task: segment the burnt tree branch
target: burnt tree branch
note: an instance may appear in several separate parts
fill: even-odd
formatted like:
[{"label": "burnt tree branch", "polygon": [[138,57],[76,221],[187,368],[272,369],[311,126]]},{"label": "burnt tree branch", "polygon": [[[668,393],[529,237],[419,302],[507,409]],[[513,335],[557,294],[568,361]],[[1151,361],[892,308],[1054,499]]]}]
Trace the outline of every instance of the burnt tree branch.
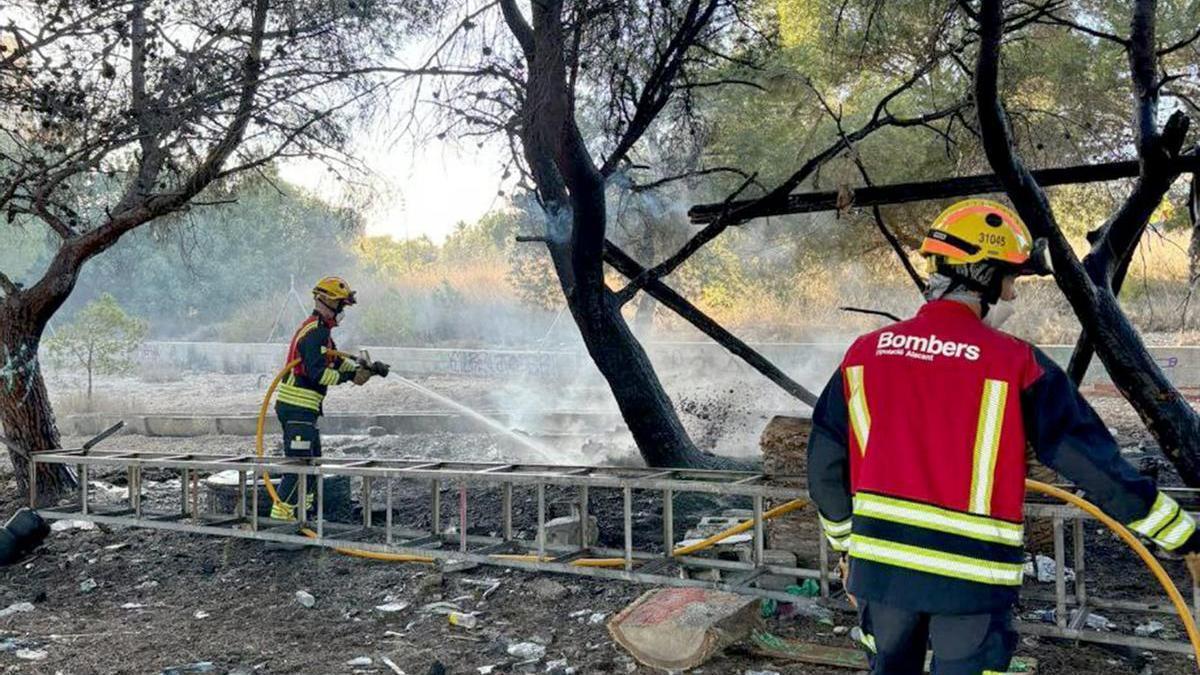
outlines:
[{"label": "burnt tree branch", "polygon": [[[1200,416],[1170,383],[1121,309],[1110,289],[1095,284],[1058,225],[1045,193],[1015,152],[1011,129],[1000,98],[998,87],[1001,37],[1004,31],[1002,0],[984,0],[980,14],[980,46],[977,63],[975,85],[978,116],[986,155],[1001,181],[1016,210],[1035,236],[1047,238],[1057,283],[1095,344],[1096,350],[1116,386],[1137,411],[1186,483],[1193,486],[1200,485]],[[1139,0],[1134,14],[1152,18],[1155,7],[1153,0]],[[1134,41],[1139,30],[1135,16]]]},{"label": "burnt tree branch", "polygon": [[[706,315],[698,308],[660,280],[652,279],[645,284],[644,290],[650,295],[722,346],[793,396],[811,407],[816,404],[817,396],[795,381],[755,350]],[[630,280],[644,276],[647,270],[612,242],[607,242],[603,260]]]},{"label": "burnt tree branch", "polygon": [[[853,191],[854,206],[887,205],[999,192],[1005,188],[997,174],[980,174],[971,176],[858,188]],[[1032,171],[1032,176],[1040,185],[1050,186],[1109,181],[1137,177],[1139,173],[1139,160],[1077,165]],[[832,210],[837,208],[838,190],[792,194],[783,202],[772,208],[759,208],[753,216],[757,218]],[[719,215],[723,207],[721,203],[697,204],[690,208],[688,214],[693,223],[709,223]],[[1168,161],[1166,169],[1182,174],[1200,172],[1200,156],[1185,154]],[[759,200],[742,200],[732,203],[733,208],[748,207]]]}]

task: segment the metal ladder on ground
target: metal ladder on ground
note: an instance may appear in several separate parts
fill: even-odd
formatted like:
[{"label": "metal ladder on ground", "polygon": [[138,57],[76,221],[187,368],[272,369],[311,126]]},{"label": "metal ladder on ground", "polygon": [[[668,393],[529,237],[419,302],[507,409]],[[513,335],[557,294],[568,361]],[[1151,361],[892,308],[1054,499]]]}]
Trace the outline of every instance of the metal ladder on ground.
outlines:
[{"label": "metal ladder on ground", "polygon": [[[95,438],[83,447],[36,453],[30,463],[30,478],[41,464],[74,466],[81,487],[73,503],[39,511],[46,519],[73,519],[113,525],[332,548],[415,555],[435,559],[448,571],[480,564],[666,586],[705,587],[791,602],[818,602],[757,584],[766,574],[818,580],[822,602],[845,608],[845,601],[830,598],[831,559],[824,537],[819,535],[817,568],[770,564],[765,558],[764,512],[768,502],[808,498],[799,477],[735,471],[443,461],[435,459],[323,458],[308,460],[250,455],[178,454],[95,449]],[[1026,516],[1052,520],[1056,567],[1053,593],[1027,588],[1022,593],[1023,605],[1053,603],[1055,623],[1018,622],[1020,632],[1046,637],[1120,645],[1147,650],[1192,653],[1187,642],[1087,629],[1083,624],[1092,608],[1158,617],[1174,615],[1170,604],[1162,600],[1107,599],[1093,596],[1083,579],[1086,563],[1084,532],[1091,519],[1073,506],[1032,502],[1026,504]],[[694,555],[675,556],[674,507],[678,494],[696,493],[749,499],[753,521],[749,561]],[[316,518],[309,522],[271,520],[258,515],[263,474],[316,476]],[[617,490],[622,493],[623,547],[589,546],[589,499],[592,490]],[[561,486],[576,492],[579,518],[578,546],[547,543],[547,486]],[[360,477],[361,524],[327,522],[324,516],[324,479],[333,476]],[[652,550],[635,547],[633,528],[633,495],[636,490],[658,494],[662,520],[661,543]],[[393,522],[394,488],[424,483],[428,491],[430,527],[416,530]],[[470,535],[468,487],[499,490],[501,505],[499,536]],[[232,514],[200,512],[200,476],[236,470],[237,496]],[[179,499],[165,510],[153,510],[144,504],[142,475],[145,470],[179,472]],[[516,537],[513,519],[513,495],[516,488],[535,490],[537,504],[536,537],[532,539]],[[105,505],[90,494],[89,478],[94,470],[123,470],[128,482],[125,498]],[[458,532],[445,533],[441,521],[443,487],[458,485]],[[588,556],[608,556],[622,559],[618,568],[596,567],[571,564]],[[1200,491],[1189,489],[1164,490],[1191,510],[1200,500]],[[382,526],[373,517],[372,492],[375,485],[383,485],[385,516]],[[1073,582],[1066,580],[1066,522],[1072,522],[1071,559],[1076,572]],[[30,504],[37,503],[36,480],[30,480]],[[298,531],[307,524],[317,535],[309,538]],[[299,502],[303,504],[305,480],[298,480]],[[815,513],[785,516],[816,518]]]}]

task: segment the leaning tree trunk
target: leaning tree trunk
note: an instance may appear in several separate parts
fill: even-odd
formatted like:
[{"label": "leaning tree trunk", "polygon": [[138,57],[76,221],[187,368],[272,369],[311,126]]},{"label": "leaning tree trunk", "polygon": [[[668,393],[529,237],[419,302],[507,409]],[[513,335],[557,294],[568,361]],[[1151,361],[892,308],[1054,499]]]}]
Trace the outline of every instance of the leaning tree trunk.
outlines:
[{"label": "leaning tree trunk", "polygon": [[[647,465],[656,467],[726,469],[747,468],[747,464],[699,450],[688,435],[647,354],[625,320],[616,297],[604,283],[602,261],[603,231],[606,215],[602,180],[589,189],[578,189],[570,195],[572,228],[575,235],[565,242],[550,240],[548,244],[568,306],[590,356],[609,385],[621,413]],[[595,239],[581,233],[594,232],[600,227],[599,252],[589,253]]]},{"label": "leaning tree trunk", "polygon": [[[27,495],[29,490],[29,468],[26,452],[51,450],[60,447],[60,439],[37,355],[42,330],[24,307],[12,299],[0,305],[0,418],[5,436],[10,443],[9,453],[20,495]],[[59,464],[42,464],[37,473],[38,506],[49,504],[76,487],[76,480],[69,468]]]}]

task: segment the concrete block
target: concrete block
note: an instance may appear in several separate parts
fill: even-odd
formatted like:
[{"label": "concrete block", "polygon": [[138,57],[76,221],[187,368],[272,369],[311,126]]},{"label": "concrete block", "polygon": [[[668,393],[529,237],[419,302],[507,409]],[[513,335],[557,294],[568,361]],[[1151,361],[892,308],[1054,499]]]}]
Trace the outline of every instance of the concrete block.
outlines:
[{"label": "concrete block", "polygon": [[174,437],[192,437],[213,434],[217,432],[216,419],[211,417],[173,416],[147,416],[145,420],[147,435],[151,436]]},{"label": "concrete block", "polygon": [[[551,519],[545,523],[546,545],[580,546],[580,519],[578,514],[574,514]],[[588,515],[588,541],[587,546],[596,546],[598,542],[598,521],[595,515]]]},{"label": "concrete block", "polygon": [[[773,574],[766,574],[759,577],[754,581],[759,588],[783,591],[790,585],[798,585],[801,581],[797,576]],[[791,567],[797,567],[797,555],[792,551],[776,549],[764,549],[764,563],[768,565]],[[738,546],[737,551],[740,562],[752,562],[752,548],[748,546]]]}]

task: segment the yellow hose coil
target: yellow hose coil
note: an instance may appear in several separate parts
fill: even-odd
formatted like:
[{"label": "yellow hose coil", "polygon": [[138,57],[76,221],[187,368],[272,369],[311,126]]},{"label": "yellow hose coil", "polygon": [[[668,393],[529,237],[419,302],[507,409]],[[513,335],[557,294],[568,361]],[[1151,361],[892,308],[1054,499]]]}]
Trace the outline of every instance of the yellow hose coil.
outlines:
[{"label": "yellow hose coil", "polygon": [[[1042,493],[1078,507],[1104,524],[1117,535],[1138,555],[1166,592],[1185,628],[1199,668],[1200,664],[1200,633],[1183,597],[1166,572],[1145,546],[1124,526],[1104,513],[1093,504],[1065,490],[1031,479],[1026,479],[1026,490]],[[280,382],[301,361],[297,359],[285,365],[271,382],[260,407],[256,430],[255,448],[257,457],[264,457],[264,434],[266,417],[270,401]],[[752,518],[703,540],[674,550],[672,556],[683,556],[709,548],[723,540],[751,529],[755,522]],[[367,559],[394,562],[410,562],[433,563],[435,558],[413,555],[385,553],[349,548],[334,548],[337,553]],[[587,558],[571,561],[572,565],[584,567],[620,567],[624,565],[624,558]],[[796,499],[769,510],[762,515],[767,520],[789,513],[806,505],[808,501]],[[538,561],[537,555],[499,554],[493,558],[520,561]],[[268,473],[263,472],[264,484],[274,504],[281,502]],[[318,533],[308,528],[302,528],[301,532],[307,537],[316,538]],[[333,355],[354,360],[354,355],[332,350]]]}]

